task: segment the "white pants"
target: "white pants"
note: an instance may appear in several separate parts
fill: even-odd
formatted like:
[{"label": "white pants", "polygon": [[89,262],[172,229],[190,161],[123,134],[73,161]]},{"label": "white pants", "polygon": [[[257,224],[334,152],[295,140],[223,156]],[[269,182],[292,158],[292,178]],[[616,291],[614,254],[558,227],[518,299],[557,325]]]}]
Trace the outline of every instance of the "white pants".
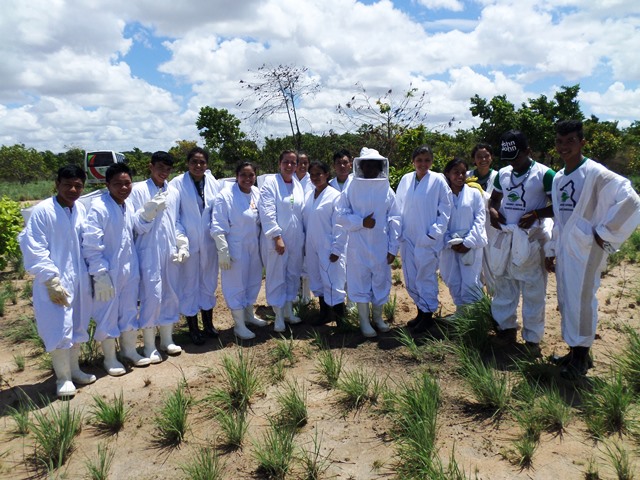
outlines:
[{"label": "white pants", "polygon": [[435,312],[438,308],[438,295],[439,291],[438,284],[437,271],[439,260],[438,254],[431,246],[415,247],[407,241],[403,241],[401,245],[402,266],[406,288],[409,295],[420,310],[424,312]]},{"label": "white pants", "polygon": [[479,248],[474,250],[474,262],[470,265],[465,265],[462,261],[462,255],[449,248],[444,248],[441,253],[440,264],[440,273],[449,290],[455,305],[457,306],[467,305],[475,302],[481,298],[482,294],[482,284],[480,278],[483,266],[483,249]]}]

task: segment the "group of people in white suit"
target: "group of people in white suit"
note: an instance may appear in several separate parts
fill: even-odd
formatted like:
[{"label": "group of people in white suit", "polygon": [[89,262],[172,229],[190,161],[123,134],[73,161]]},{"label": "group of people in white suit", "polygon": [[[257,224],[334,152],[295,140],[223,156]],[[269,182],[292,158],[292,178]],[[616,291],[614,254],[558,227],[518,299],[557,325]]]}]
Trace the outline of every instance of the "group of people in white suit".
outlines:
[{"label": "group of people in white suit", "polygon": [[[522,295],[522,337],[526,344],[536,348],[544,333],[544,308],[547,272],[556,271],[563,337],[571,349],[559,362],[567,376],[584,375],[591,365],[589,355],[597,323],[596,289],[607,254],[618,248],[640,223],[640,202],[629,181],[581,155],[585,142],[580,121],[563,121],[556,125],[556,148],[566,167],[557,173],[531,159],[525,134],[514,129],[502,136],[500,158],[509,164],[498,172],[491,169],[492,147],[480,143],[471,151],[475,167],[470,171],[462,158],[449,161],[442,174],[431,171],[433,152],[427,145],[416,148],[411,156],[415,171],[403,176],[395,193],[389,184],[388,159],[367,147],[353,161],[348,151],[337,151],[333,159],[334,179],[326,163],[309,160],[295,151],[284,151],[279,158],[279,173],[264,176],[258,189],[256,167],[248,161],[237,165],[235,182],[219,182],[208,172],[208,152],[196,146],[187,156],[188,171],[169,181],[174,159],[164,151],[152,156],[150,179],[134,184],[128,166],[114,163],[106,172],[107,190],[87,208],[79,201],[86,175],[79,167],[67,166],[58,171],[55,195],[37,205],[19,238],[26,269],[34,275],[33,301],[38,330],[53,361],[59,396],[73,396],[76,386],[94,382],[96,377],[79,369],[79,345],[88,340],[87,326],[92,316],[96,322],[95,339],[102,344],[105,371],[115,376],[127,373],[121,359],[139,367],[163,361],[159,349],[173,356],[182,350],[173,340],[172,330],[181,313],[186,317],[191,339],[196,345],[218,335],[212,319],[219,270],[223,295],[232,315],[235,335],[244,341],[256,336],[250,328],[268,324],[253,313],[265,267],[266,300],[275,312],[274,332],[300,322],[292,304],[306,287],[319,299],[321,322],[344,322],[346,297],[356,304],[362,334],[368,338],[390,329],[381,314],[391,290],[391,264],[400,250],[405,285],[418,313],[407,325],[416,333],[428,331],[435,325],[434,313],[438,310],[438,271],[458,309],[479,300],[485,288],[492,297],[492,312],[500,339],[514,342],[518,327],[516,311]],[[144,345],[141,355],[135,347],[140,329]],[[118,338],[121,356],[115,355]],[[161,341],[156,346],[156,327]]]}]

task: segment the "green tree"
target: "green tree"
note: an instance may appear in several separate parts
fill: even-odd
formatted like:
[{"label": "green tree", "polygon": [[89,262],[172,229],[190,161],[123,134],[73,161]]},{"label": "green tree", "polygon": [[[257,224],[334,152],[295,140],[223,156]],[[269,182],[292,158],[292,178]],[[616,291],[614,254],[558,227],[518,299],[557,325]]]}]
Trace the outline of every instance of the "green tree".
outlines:
[{"label": "green tree", "polygon": [[619,152],[623,145],[622,132],[619,130],[617,121],[606,121],[602,122],[596,117],[592,115],[590,119],[586,120],[583,124],[585,138],[587,141],[584,150],[585,155],[597,160],[602,163],[609,166],[618,171],[623,170],[626,163],[624,156],[617,158]]},{"label": "green tree", "polygon": [[168,152],[173,156],[175,160],[174,167],[174,172],[179,173],[185,172],[187,169],[187,156],[190,151],[197,146],[197,142],[189,140],[178,140],[174,146],[170,148]]},{"label": "green tree", "polygon": [[11,200],[5,196],[0,199],[0,270],[4,270],[9,262],[15,265],[20,264],[21,254],[17,240],[17,236],[23,228],[23,218],[21,212],[19,203]]},{"label": "green tree", "polygon": [[139,147],[134,147],[132,151],[123,152],[127,159],[127,163],[133,171],[135,176],[141,177],[145,179],[149,177],[150,173],[149,166],[151,159],[151,152],[143,152]]},{"label": "green tree", "polygon": [[11,181],[18,181],[21,185],[30,181],[42,179],[46,174],[45,166],[43,160],[42,155],[33,148],[27,148],[22,144],[18,144],[11,146],[4,146],[0,147],[0,178]]}]

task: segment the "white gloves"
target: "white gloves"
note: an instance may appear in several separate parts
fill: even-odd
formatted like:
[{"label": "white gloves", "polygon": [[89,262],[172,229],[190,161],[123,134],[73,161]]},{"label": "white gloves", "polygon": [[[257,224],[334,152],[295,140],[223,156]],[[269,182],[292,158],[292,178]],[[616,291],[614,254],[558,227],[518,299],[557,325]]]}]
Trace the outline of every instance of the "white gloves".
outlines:
[{"label": "white gloves", "polygon": [[59,276],[55,276],[50,279],[44,282],[47,289],[48,294],[51,301],[55,304],[68,307],[70,306],[69,301],[70,294],[68,292],[61,284]]},{"label": "white gloves", "polygon": [[189,242],[188,237],[182,234],[177,234],[176,241],[177,253],[172,255],[172,262],[177,264],[182,263],[190,256],[189,251]]},{"label": "white gloves", "polygon": [[222,233],[214,235],[213,236],[215,242],[218,254],[218,262],[221,269],[226,270],[230,269],[232,260],[230,256],[228,244],[225,235]]},{"label": "white gloves", "polygon": [[98,301],[104,302],[108,301],[113,298],[115,294],[115,290],[111,278],[107,272],[103,272],[97,274],[93,276],[94,286],[94,299]]},{"label": "white gloves", "polygon": [[165,189],[165,191],[159,192],[150,200],[143,205],[143,210],[140,214],[141,218],[147,222],[153,221],[159,213],[163,211],[166,207],[166,198],[168,193]]}]

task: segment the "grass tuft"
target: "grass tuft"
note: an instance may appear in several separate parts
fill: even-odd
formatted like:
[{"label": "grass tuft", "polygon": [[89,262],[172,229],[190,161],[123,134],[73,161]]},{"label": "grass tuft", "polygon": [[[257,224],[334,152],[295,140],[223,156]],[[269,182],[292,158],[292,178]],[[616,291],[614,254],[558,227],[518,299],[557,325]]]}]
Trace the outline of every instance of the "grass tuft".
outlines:
[{"label": "grass tuft", "polygon": [[188,480],[222,480],[224,473],[224,466],[215,450],[208,446],[203,447],[199,447],[187,463],[181,464],[179,467]]},{"label": "grass tuft", "polygon": [[632,390],[627,386],[621,373],[616,371],[608,382],[598,378],[594,378],[592,391],[582,390],[584,418],[588,430],[595,438],[600,439],[610,434],[617,433],[623,434],[632,431],[635,424],[632,414],[634,396]]},{"label": "grass tuft", "polygon": [[331,462],[328,455],[324,456],[321,453],[321,438],[318,438],[318,432],[316,429],[312,442],[311,449],[302,449],[301,461],[303,469],[303,480],[319,480],[331,464]]},{"label": "grass tuft", "polygon": [[192,400],[190,395],[187,390],[186,382],[181,381],[175,390],[166,397],[161,408],[154,418],[154,423],[157,429],[157,440],[161,445],[172,446],[178,446],[184,439],[188,425],[188,413]]},{"label": "grass tuft", "polygon": [[482,293],[481,298],[472,304],[463,307],[456,313],[455,320],[448,325],[448,335],[449,339],[466,346],[481,351],[485,349],[489,343],[489,334],[493,328],[493,321],[491,313],[491,299],[486,293]]},{"label": "grass tuft", "polygon": [[372,377],[362,369],[358,368],[350,371],[345,371],[338,382],[337,387],[342,393],[341,402],[348,410],[355,409],[359,409],[366,401],[371,399],[371,392],[370,388],[372,384]]},{"label": "grass tuft", "polygon": [[338,354],[330,350],[320,350],[318,358],[317,370],[321,378],[321,382],[326,386],[330,388],[336,388],[339,381],[343,366],[343,358],[344,352],[341,350]]},{"label": "grass tuft", "polygon": [[221,446],[230,452],[241,448],[248,428],[248,419],[245,411],[229,410],[225,410],[221,408],[215,408],[214,415],[222,431]]},{"label": "grass tuft", "polygon": [[284,391],[277,396],[277,401],[280,407],[280,411],[277,417],[277,425],[291,429],[295,431],[305,425],[308,419],[308,415],[306,403],[307,397],[307,392],[304,386],[300,386],[295,380],[292,382],[287,382]]},{"label": "grass tuft", "polygon": [[293,337],[287,338],[282,335],[281,334],[281,338],[275,340],[275,346],[271,349],[270,353],[272,358],[274,362],[285,361],[291,366],[291,365],[295,364],[295,360],[294,349],[295,346]]},{"label": "grass tuft", "polygon": [[33,464],[37,471],[43,470],[51,472],[61,467],[69,457],[75,448],[75,437],[81,432],[81,415],[76,410],[71,410],[69,402],[66,402],[57,409],[52,404],[43,411],[33,410],[32,415],[33,420],[30,424],[30,429],[34,438],[34,453],[32,457]]},{"label": "grass tuft", "polygon": [[279,480],[284,480],[291,468],[292,462],[294,458],[294,439],[295,431],[284,428],[280,428],[274,423],[263,436],[261,442],[254,443],[254,456],[258,463],[258,472],[268,479]]},{"label": "grass tuft", "polygon": [[222,381],[223,387],[214,387],[206,399],[219,407],[227,410],[232,409],[241,411],[245,411],[249,407],[252,396],[259,391],[262,385],[262,380],[258,372],[253,356],[244,354],[242,349],[239,349],[235,358],[225,355],[222,359],[222,366],[221,373],[223,377]]},{"label": "grass tuft", "polygon": [[88,474],[85,476],[91,480],[106,480],[109,478],[109,474],[115,455],[115,451],[109,448],[107,445],[99,444],[97,448],[97,455],[93,460],[89,459],[84,463]]},{"label": "grass tuft", "polygon": [[124,403],[122,390],[118,397],[114,394],[113,399],[110,403],[98,396],[93,396],[94,404],[92,412],[94,423],[97,429],[103,433],[114,434],[119,432],[123,427],[129,412]]},{"label": "grass tuft", "polygon": [[395,319],[396,310],[397,306],[397,297],[395,293],[393,298],[383,305],[383,314],[386,319],[389,323],[393,323]]}]

